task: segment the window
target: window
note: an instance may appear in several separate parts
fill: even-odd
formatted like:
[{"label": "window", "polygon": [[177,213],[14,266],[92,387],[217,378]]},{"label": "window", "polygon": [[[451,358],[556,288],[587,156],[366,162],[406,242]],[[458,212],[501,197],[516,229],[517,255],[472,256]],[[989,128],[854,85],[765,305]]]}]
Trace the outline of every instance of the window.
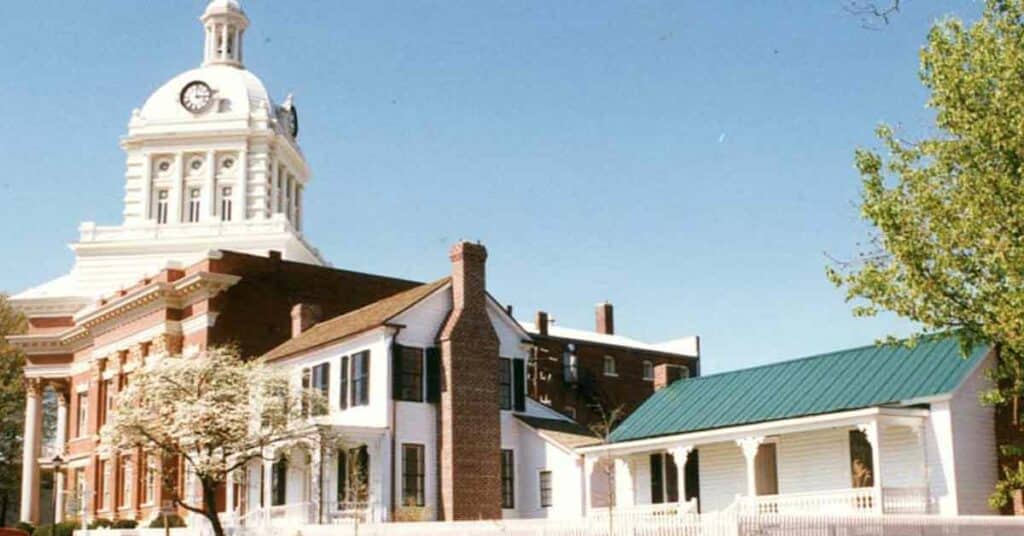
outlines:
[{"label": "window", "polygon": [[98,484],[99,488],[98,492],[101,498],[100,509],[107,510],[110,508],[112,503],[110,495],[111,481],[111,465],[109,460],[100,460],[100,478]]},{"label": "window", "polygon": [[116,394],[113,387],[113,379],[108,379],[103,381],[102,386],[104,402],[100,412],[100,426],[106,424],[109,415],[114,407],[114,398]]},{"label": "window", "polygon": [[86,486],[86,473],[84,468],[79,468],[74,470],[74,483],[75,497],[79,504],[79,510],[84,510],[84,505]]},{"label": "window", "polygon": [[199,188],[189,188],[188,215],[188,222],[193,223],[198,222],[200,218],[200,198],[201,192]]},{"label": "window", "polygon": [[570,343],[563,355],[563,375],[565,383],[577,383],[579,379],[578,368],[578,359],[575,353],[575,346]]},{"label": "window", "polygon": [[605,355],[603,363],[603,372],[605,376],[617,376],[616,369],[616,364],[614,356],[609,356]]},{"label": "window", "polygon": [[282,458],[273,464],[272,469],[272,481],[271,485],[272,489],[271,506],[280,506],[285,504],[287,499],[286,492],[288,465],[287,459]]},{"label": "window", "polygon": [[144,486],[142,492],[142,504],[151,504],[155,501],[156,478],[156,465],[153,455],[146,455],[145,464],[140,467],[144,472],[143,482]]},{"label": "window", "polygon": [[865,433],[859,430],[851,430],[849,434],[851,474],[851,479],[852,487],[856,488],[873,486],[873,456],[872,447],[867,438]]},{"label": "window", "polygon": [[775,443],[764,443],[759,446],[755,459],[755,486],[757,495],[774,495],[778,494],[777,454]]},{"label": "window", "polygon": [[344,355],[341,359],[339,390],[339,407],[343,410],[348,408],[349,404],[349,390],[348,386],[349,380],[349,357]]},{"label": "window", "polygon": [[654,381],[654,364],[650,361],[643,361],[643,379],[649,381]]},{"label": "window", "polygon": [[[329,390],[330,363],[323,363],[312,368],[312,381],[311,388],[320,392],[326,402],[330,395]],[[321,415],[326,413],[326,407],[319,405],[315,410],[315,414]]]},{"label": "window", "polygon": [[540,507],[545,508],[552,506],[552,475],[551,471],[544,470],[539,472]]},{"label": "window", "polygon": [[425,474],[424,446],[416,444],[402,444],[402,451],[403,464],[402,469],[402,506],[425,506],[425,498],[424,494],[425,484],[424,480]]},{"label": "window", "polygon": [[168,221],[168,205],[169,195],[168,190],[162,189],[157,191],[156,212],[156,219],[158,224],[166,224]]},{"label": "window", "polygon": [[353,449],[338,451],[337,480],[337,495],[339,503],[354,502],[364,502],[369,498],[368,475],[369,460],[367,446],[363,446]]},{"label": "window", "polygon": [[369,404],[369,364],[370,351],[364,351],[351,356],[352,372],[352,406],[361,406]]},{"label": "window", "polygon": [[131,501],[133,472],[132,459],[129,457],[123,457],[119,466],[119,475],[118,479],[120,484],[120,502],[119,506],[123,508],[131,506]]},{"label": "window", "polygon": [[424,401],[424,387],[423,383],[424,361],[424,352],[422,348],[398,347],[400,372],[399,400],[418,402]]},{"label": "window", "polygon": [[507,509],[511,509],[515,507],[514,494],[514,451],[509,449],[503,449],[501,452],[501,480],[502,502],[502,508]]},{"label": "window", "polygon": [[88,392],[78,392],[77,397],[78,414],[77,417],[77,437],[84,437],[87,431],[88,409]]},{"label": "window", "polygon": [[221,189],[221,198],[220,209],[221,221],[228,222],[232,220],[232,187],[225,187]]},{"label": "window", "polygon": [[499,358],[499,381],[500,409],[505,410],[511,410],[513,402],[512,398],[513,392],[512,383],[512,360],[507,358]]},{"label": "window", "polygon": [[678,501],[678,472],[673,456],[662,453],[650,454],[650,463],[651,501],[656,504],[665,503],[673,503]]}]

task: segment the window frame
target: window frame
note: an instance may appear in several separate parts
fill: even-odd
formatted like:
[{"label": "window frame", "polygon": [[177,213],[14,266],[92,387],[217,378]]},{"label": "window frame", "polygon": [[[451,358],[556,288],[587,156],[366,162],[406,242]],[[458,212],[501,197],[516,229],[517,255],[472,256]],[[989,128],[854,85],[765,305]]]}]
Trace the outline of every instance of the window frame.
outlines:
[{"label": "window frame", "polygon": [[615,357],[610,355],[605,355],[603,358],[603,365],[602,367],[603,375],[607,377],[617,377],[617,365]]},{"label": "window frame", "polygon": [[[425,445],[414,443],[402,443],[402,469],[401,478],[402,485],[401,506],[406,507],[424,507],[426,503],[425,498]],[[415,453],[415,464],[410,464],[410,452]]]},{"label": "window frame", "polygon": [[502,509],[515,509],[515,456],[514,449],[501,449],[501,473]]},{"label": "window frame", "polygon": [[[350,364],[352,368],[350,375],[351,389],[351,400],[350,407],[368,406],[370,402],[370,350],[364,350],[351,355]],[[357,376],[357,365],[359,374]]]},{"label": "window frame", "polygon": [[[425,369],[425,349],[416,347],[400,346],[399,350],[400,368],[399,391],[398,400],[412,402],[426,402]],[[407,389],[413,390],[411,394],[407,394]]]},{"label": "window frame", "polygon": [[233,211],[233,199],[232,201],[233,190],[232,186],[222,186],[220,189],[221,200],[220,207],[220,218],[222,222],[228,222],[232,221]]},{"label": "window frame", "polygon": [[272,468],[271,496],[270,498],[271,506],[284,506],[287,502],[287,489],[288,459],[283,457],[273,463]]},{"label": "window frame", "polygon": [[511,411],[514,406],[514,387],[513,366],[512,359],[501,357],[499,361],[498,377],[499,383],[499,409],[506,411]]},{"label": "window frame", "polygon": [[169,190],[165,188],[156,189],[156,196],[155,200],[156,210],[156,224],[168,224],[169,208]]},{"label": "window frame", "polygon": [[201,218],[201,205],[202,191],[200,187],[193,187],[187,187],[187,205],[188,209],[187,220],[188,223],[198,223]]},{"label": "window frame", "polygon": [[85,437],[88,427],[88,391],[81,391],[77,393],[76,402],[78,407],[77,424],[76,437],[80,438]]},{"label": "window frame", "polygon": [[654,381],[655,377],[654,369],[654,365],[652,361],[648,360],[642,360],[642,379],[646,381]]},{"label": "window frame", "polygon": [[553,475],[551,470],[547,469],[542,469],[538,471],[539,499],[540,508],[550,508],[553,504]]}]

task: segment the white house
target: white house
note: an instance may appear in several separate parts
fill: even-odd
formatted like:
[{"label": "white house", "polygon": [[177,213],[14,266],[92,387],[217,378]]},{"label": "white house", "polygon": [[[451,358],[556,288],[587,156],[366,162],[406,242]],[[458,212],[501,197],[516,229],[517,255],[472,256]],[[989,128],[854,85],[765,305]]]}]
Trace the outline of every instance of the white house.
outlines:
[{"label": "white house", "polygon": [[[323,448],[311,432],[309,448],[267,453],[268,462],[254,462],[228,504],[228,510],[249,519],[282,518],[283,522],[329,523],[354,516],[369,520],[423,520],[472,518],[459,510],[467,502],[484,516],[490,508],[488,494],[493,491],[495,518],[579,517],[583,512],[582,457],[573,450],[596,439],[572,420],[526,397],[525,366],[530,350],[530,337],[483,288],[483,260],[463,260],[460,251],[483,252],[483,246],[463,243],[455,247],[453,276],[420,286],[324,322],[310,326],[315,312],[298,305],[294,311],[294,337],[262,357],[273,366],[290,368],[297,383],[322,391],[329,409],[310,421],[331,431],[345,442],[341,448]],[[444,336],[455,318],[466,324],[482,312],[497,341],[494,354],[483,361],[458,350]],[[445,422],[457,418],[460,405],[474,423],[450,425],[454,453],[446,458],[443,452]],[[468,496],[444,496],[444,480],[474,462],[456,485],[475,491]],[[471,378],[460,380],[460,369],[477,367],[493,377],[493,388]],[[459,447],[490,443],[494,447],[460,454]],[[494,400],[476,401],[462,388],[480,391]],[[469,339],[487,340],[487,331],[476,325]],[[471,305],[475,293],[484,307],[476,312]]]},{"label": "white house", "polygon": [[870,346],[742,370],[677,381],[656,393],[614,431],[611,445],[582,447],[589,475],[599,459],[614,460],[617,505],[643,508],[695,508],[708,512],[734,507],[764,513],[813,512],[929,513],[955,515],[991,513],[986,501],[997,480],[994,410],[979,404],[978,394],[986,385],[985,371],[993,359],[986,348],[978,346],[968,358],[961,357],[956,340],[936,337],[923,340],[916,346]]}]

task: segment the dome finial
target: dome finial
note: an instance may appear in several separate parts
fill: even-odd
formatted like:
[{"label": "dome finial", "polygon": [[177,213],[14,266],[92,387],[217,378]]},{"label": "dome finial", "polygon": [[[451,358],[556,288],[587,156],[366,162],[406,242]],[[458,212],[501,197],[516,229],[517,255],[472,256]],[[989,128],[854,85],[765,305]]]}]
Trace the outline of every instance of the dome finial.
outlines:
[{"label": "dome finial", "polygon": [[206,38],[203,65],[218,64],[224,64],[242,67],[242,49],[243,33],[250,23],[238,0],[211,0],[200,19],[204,26]]}]

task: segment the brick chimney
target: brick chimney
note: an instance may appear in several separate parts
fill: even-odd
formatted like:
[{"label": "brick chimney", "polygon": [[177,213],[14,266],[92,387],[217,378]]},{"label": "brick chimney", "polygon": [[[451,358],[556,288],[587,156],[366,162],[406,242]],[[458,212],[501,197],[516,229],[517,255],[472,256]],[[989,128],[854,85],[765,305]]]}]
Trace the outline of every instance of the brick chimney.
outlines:
[{"label": "brick chimney", "polygon": [[614,326],[613,305],[606,301],[596,305],[596,312],[595,316],[596,322],[596,329],[597,333],[609,335],[614,335]]},{"label": "brick chimney", "polygon": [[549,322],[548,313],[539,310],[536,314],[536,319],[535,324],[538,331],[540,335],[548,335],[548,330]]},{"label": "brick chimney", "polygon": [[320,306],[306,303],[299,303],[291,308],[291,337],[295,338],[321,320],[322,312]]},{"label": "brick chimney", "polygon": [[453,309],[440,335],[441,353],[441,394],[438,413],[439,477],[439,518],[446,521],[501,518],[500,450],[501,446],[498,374],[499,342],[486,310],[487,303],[485,269],[487,251],[482,245],[461,241],[451,249]]},{"label": "brick chimney", "polygon": [[663,363],[654,367],[654,378],[653,385],[656,392],[670,385],[677,380],[688,377],[688,369],[682,366]]}]

